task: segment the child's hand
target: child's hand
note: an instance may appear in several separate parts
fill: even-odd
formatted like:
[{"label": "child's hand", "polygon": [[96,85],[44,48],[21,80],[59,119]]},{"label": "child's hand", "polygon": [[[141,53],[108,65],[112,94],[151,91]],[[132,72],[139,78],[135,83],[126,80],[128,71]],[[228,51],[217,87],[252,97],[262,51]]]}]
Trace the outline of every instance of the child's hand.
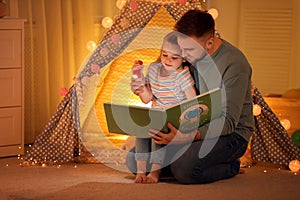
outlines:
[{"label": "child's hand", "polygon": [[137,95],[140,93],[141,93],[145,90],[144,89],[145,78],[143,77],[139,78],[132,78],[131,81],[130,85],[131,87],[132,92]]},{"label": "child's hand", "polygon": [[144,69],[143,62],[141,60],[136,60],[134,63],[133,67],[132,65],[132,77],[130,85],[131,87],[132,92],[138,95],[143,92],[144,92],[145,78],[143,74],[143,67]]},{"label": "child's hand", "polygon": [[131,71],[132,69],[132,76],[133,78],[138,79],[144,77],[143,72],[143,67],[144,69],[143,62],[139,60],[137,60],[134,62],[134,66],[133,64]]}]

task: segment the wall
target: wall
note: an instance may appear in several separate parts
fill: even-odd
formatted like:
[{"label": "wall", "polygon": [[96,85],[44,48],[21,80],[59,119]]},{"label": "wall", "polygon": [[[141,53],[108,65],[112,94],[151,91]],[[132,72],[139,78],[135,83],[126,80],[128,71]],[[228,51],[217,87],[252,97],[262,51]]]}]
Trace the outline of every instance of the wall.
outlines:
[{"label": "wall", "polygon": [[4,1],[8,4],[9,8],[9,16],[14,17],[18,17],[18,0],[6,0]]},{"label": "wall", "polygon": [[[295,77],[293,77],[295,80],[296,88],[300,88],[300,56],[297,56],[296,55],[297,60],[295,62],[296,67],[297,65],[296,69],[297,69],[295,72]],[[300,48],[300,37],[299,39],[300,31],[300,27],[298,24],[295,35],[299,37],[295,38],[296,39],[295,44],[298,48],[295,49],[300,49],[299,46]],[[296,4],[295,2],[297,9],[298,7],[298,12],[294,13],[296,14],[296,19],[299,25],[300,21],[300,1],[298,0],[296,2]],[[297,53],[297,55],[300,55],[299,50],[295,53]]]},{"label": "wall", "polygon": [[[240,22],[241,4],[242,0],[209,0],[208,4],[208,8],[216,8],[219,12],[219,16],[216,20],[216,28],[220,33],[223,38],[230,42],[238,47],[241,47],[239,43],[240,37],[240,24],[245,22]],[[272,89],[272,91],[264,91],[264,94],[269,93],[282,93],[286,90],[294,88],[300,88],[300,56],[298,56],[300,53],[299,46],[300,48],[300,39],[296,36],[300,35],[300,26],[298,26],[300,19],[300,0],[282,0],[282,2],[279,0],[278,3],[284,3],[288,4],[293,8],[294,24],[293,30],[296,32],[286,36],[293,39],[291,44],[292,48],[290,59],[289,69],[285,69],[289,72],[288,82],[288,86],[284,89],[276,90],[276,88]],[[261,4],[256,1],[252,1],[254,5],[260,6]],[[264,81],[268,83],[273,84],[271,82],[275,80],[266,80]],[[271,7],[274,7],[274,1],[269,1],[272,2]],[[259,78],[256,74],[255,76],[256,80]],[[265,4],[268,2],[267,1],[261,2]],[[276,80],[276,81],[280,82],[282,80]],[[269,45],[268,43],[263,45]]]},{"label": "wall", "polygon": [[208,4],[208,7],[212,8],[216,8],[219,12],[219,16],[216,20],[216,27],[217,31],[221,34],[222,38],[226,39],[228,41],[237,46],[238,44],[239,22],[240,24],[239,17],[239,12],[240,0],[226,0],[226,4],[224,0],[210,0]]}]

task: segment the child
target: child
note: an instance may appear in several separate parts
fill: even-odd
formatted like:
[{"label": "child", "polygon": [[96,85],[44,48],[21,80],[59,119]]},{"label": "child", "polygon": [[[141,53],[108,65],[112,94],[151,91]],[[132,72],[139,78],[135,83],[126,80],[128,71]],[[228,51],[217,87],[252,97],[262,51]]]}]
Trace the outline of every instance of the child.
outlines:
[{"label": "child", "polygon": [[[183,65],[183,59],[181,56],[181,50],[177,42],[177,33],[174,31],[167,34],[164,38],[160,58],[157,62],[151,63],[148,69],[146,78],[143,77],[139,78],[133,77],[131,83],[131,88],[134,93],[139,96],[143,103],[148,103],[152,100],[152,107],[165,108],[177,104],[183,100],[196,96],[196,92],[194,86],[194,81],[189,71],[188,67]],[[150,138],[136,138],[136,152],[135,156],[137,163],[137,170],[135,180],[136,183],[158,183],[165,154],[165,148],[152,142]],[[147,161],[149,158],[149,152],[151,152],[150,162],[152,165],[151,169],[148,175],[146,176],[147,168],[146,170]],[[137,67],[138,63],[137,61],[133,67]]]}]

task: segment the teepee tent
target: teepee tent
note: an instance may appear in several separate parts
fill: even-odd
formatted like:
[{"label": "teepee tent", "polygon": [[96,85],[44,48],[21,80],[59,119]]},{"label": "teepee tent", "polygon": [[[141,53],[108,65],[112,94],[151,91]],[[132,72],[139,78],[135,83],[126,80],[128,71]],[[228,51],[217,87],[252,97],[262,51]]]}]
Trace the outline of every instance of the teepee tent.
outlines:
[{"label": "teepee tent", "polygon": [[287,166],[291,160],[300,160],[300,148],[296,146],[293,142],[286,129],[282,126],[280,121],[265,101],[260,93],[256,87],[253,93],[253,104],[258,105],[261,109],[261,113],[255,117],[255,122],[254,133],[252,137],[251,144],[251,151],[252,159],[256,161],[272,163]]},{"label": "teepee tent", "polygon": [[[131,93],[129,85],[131,76],[131,68],[133,61],[138,59],[143,60],[146,66],[155,60],[159,55],[162,39],[173,27],[176,21],[187,11],[191,9],[205,9],[206,5],[196,0],[181,1],[173,0],[135,0],[126,4],[115,19],[111,28],[107,31],[95,50],[84,61],[72,87],[59,105],[56,112],[45,127],[42,133],[38,135],[26,158],[28,162],[36,164],[51,162],[65,162],[72,161],[76,158],[94,158],[96,162],[117,164],[124,163],[124,155],[127,153],[120,147],[126,138],[123,139],[116,135],[108,132],[106,125],[103,102],[111,102],[125,104],[138,104],[140,103],[136,96]],[[291,159],[299,158],[300,150],[295,149],[293,152],[283,152],[290,155],[284,157],[283,165]],[[256,129],[254,135],[261,135],[261,129]],[[261,97],[260,93],[255,93],[255,98]],[[272,159],[264,159],[262,161],[272,162]],[[276,159],[273,163],[278,163]],[[257,123],[262,122],[259,119]]]},{"label": "teepee tent", "polygon": [[117,157],[120,158],[123,156],[114,156],[124,153],[120,148],[120,142],[125,141],[114,135],[108,132],[103,109],[103,102],[127,103],[138,104],[138,99],[132,93],[129,86],[131,69],[132,64],[134,60],[139,59],[144,61],[145,66],[156,60],[159,55],[162,39],[168,32],[172,30],[175,23],[185,12],[191,9],[204,9],[207,5],[197,0],[182,1],[172,0],[137,0],[128,2],[116,17],[112,26],[105,34],[95,50],[89,55],[83,63],[74,83],[65,97],[58,106],[57,110],[44,129],[42,133],[38,135],[25,160],[35,163],[56,162],[66,162],[71,161],[87,152],[101,162],[123,162],[120,160],[113,160]]}]

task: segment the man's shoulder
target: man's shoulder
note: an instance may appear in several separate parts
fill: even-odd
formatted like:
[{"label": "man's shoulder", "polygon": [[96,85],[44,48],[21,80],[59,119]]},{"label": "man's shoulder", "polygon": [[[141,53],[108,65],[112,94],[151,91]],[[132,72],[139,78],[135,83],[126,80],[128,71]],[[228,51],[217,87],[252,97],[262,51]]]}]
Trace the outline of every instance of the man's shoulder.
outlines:
[{"label": "man's shoulder", "polygon": [[222,48],[221,52],[222,56],[230,58],[232,58],[228,60],[236,60],[238,58],[245,59],[245,55],[244,54],[240,49],[229,42],[223,39],[222,38],[223,43],[222,41]]},{"label": "man's shoulder", "polygon": [[219,69],[219,70],[223,72],[228,71],[227,69],[229,68],[233,69],[229,71],[236,71],[234,72],[241,71],[249,71],[250,67],[251,68],[249,63],[246,57],[242,51],[233,45],[229,42],[223,39],[222,48],[218,54],[214,59],[215,63],[216,62]]},{"label": "man's shoulder", "polygon": [[223,48],[227,49],[229,51],[239,51],[240,53],[240,49],[239,49],[231,43],[226,40],[222,39],[222,44]]}]

